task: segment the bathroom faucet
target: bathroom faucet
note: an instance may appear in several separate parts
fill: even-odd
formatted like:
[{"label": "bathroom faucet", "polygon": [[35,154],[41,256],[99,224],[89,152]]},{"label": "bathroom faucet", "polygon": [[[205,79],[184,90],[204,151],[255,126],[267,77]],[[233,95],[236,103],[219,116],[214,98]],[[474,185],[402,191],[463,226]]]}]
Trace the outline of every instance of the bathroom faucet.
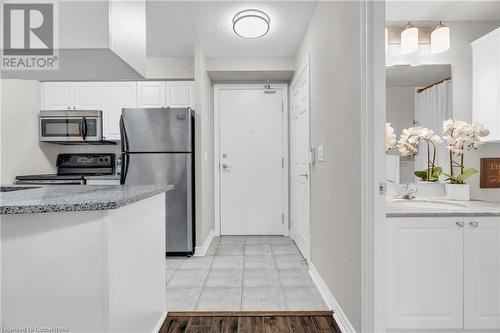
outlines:
[{"label": "bathroom faucet", "polygon": [[417,189],[415,185],[413,184],[405,184],[401,187],[400,192],[401,193],[393,198],[395,199],[405,199],[410,200],[408,199],[413,199],[416,197]]}]

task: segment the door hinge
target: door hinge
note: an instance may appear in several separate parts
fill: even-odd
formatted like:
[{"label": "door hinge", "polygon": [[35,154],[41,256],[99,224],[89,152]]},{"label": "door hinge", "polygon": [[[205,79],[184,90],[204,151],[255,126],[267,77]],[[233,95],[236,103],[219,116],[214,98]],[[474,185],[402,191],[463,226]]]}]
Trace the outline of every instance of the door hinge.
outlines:
[{"label": "door hinge", "polygon": [[282,101],[281,104],[281,111],[284,112],[284,105]]},{"label": "door hinge", "polygon": [[282,214],[282,224],[284,224],[284,220],[285,220],[284,214]]},{"label": "door hinge", "polygon": [[283,157],[282,159],[282,168],[286,167],[285,166],[285,161]]}]

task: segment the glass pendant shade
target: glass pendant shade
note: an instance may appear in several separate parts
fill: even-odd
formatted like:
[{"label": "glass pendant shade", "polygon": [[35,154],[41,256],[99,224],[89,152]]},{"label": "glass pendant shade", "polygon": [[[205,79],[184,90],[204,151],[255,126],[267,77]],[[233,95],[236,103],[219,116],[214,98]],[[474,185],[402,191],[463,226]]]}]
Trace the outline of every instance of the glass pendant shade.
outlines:
[{"label": "glass pendant shade", "polygon": [[449,27],[440,23],[431,33],[431,53],[435,54],[447,51],[450,47],[450,31]]},{"label": "glass pendant shade", "polygon": [[403,29],[401,33],[401,54],[408,54],[416,52],[418,49],[418,34],[419,36],[418,28],[410,24],[407,24]]}]

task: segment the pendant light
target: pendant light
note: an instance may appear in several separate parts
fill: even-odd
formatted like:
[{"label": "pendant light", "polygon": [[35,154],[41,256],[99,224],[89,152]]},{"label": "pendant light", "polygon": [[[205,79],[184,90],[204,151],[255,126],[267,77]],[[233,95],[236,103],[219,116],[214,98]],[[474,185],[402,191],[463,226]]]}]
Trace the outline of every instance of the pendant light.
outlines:
[{"label": "pendant light", "polygon": [[401,54],[408,54],[416,52],[418,49],[418,35],[419,33],[418,28],[411,24],[411,22],[409,22],[402,28],[401,35]]},{"label": "pendant light", "polygon": [[431,31],[431,53],[435,54],[440,53],[446,51],[450,48],[450,31],[449,27],[445,25],[441,22]]}]

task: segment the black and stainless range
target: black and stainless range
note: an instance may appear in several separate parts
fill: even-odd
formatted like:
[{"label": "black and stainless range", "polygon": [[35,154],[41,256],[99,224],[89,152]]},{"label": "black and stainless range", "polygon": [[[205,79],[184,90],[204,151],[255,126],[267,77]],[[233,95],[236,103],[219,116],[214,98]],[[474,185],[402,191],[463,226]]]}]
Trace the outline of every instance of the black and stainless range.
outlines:
[{"label": "black and stainless range", "polygon": [[86,177],[113,175],[115,171],[115,155],[110,153],[98,154],[82,153],[84,154],[59,154],[57,158],[57,174],[26,175],[20,176],[16,176],[15,180],[15,184],[34,185],[65,185],[86,184]]}]

